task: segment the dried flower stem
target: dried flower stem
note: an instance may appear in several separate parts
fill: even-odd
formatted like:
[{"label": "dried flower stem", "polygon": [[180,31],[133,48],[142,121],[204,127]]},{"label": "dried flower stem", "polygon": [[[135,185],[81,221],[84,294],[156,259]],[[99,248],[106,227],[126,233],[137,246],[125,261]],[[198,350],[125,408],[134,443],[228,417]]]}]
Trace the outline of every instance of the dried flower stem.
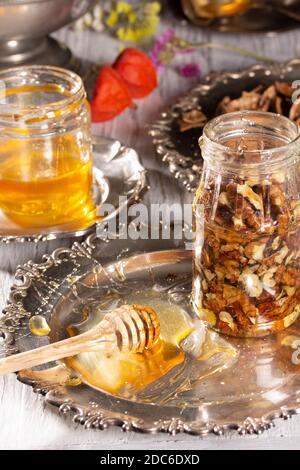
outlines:
[{"label": "dried flower stem", "polygon": [[202,43],[187,43],[186,46],[188,47],[199,48],[203,48],[216,49],[225,50],[255,59],[255,60],[274,64],[278,61],[264,55],[259,54],[244,48],[230,44],[210,43],[204,42]]},{"label": "dried flower stem", "polygon": [[218,49],[239,54],[243,56],[249,57],[255,60],[272,64],[276,64],[277,60],[241,47],[236,45],[211,42],[206,42],[194,43],[180,37],[176,36],[176,31],[173,29],[169,29],[164,32],[156,41],[150,53],[151,59],[158,68],[170,64],[175,58],[177,54],[183,54],[199,49]]}]

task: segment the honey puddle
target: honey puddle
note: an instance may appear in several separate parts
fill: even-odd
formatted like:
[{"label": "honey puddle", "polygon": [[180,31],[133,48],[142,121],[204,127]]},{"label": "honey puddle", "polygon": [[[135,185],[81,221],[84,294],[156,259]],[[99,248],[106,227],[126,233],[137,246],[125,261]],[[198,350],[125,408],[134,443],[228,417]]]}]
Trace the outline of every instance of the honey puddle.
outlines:
[{"label": "honey puddle", "polygon": [[[116,353],[109,355],[102,352],[91,352],[78,355],[65,360],[66,367],[59,366],[46,370],[31,371],[31,378],[57,383],[57,368],[62,374],[60,383],[70,387],[80,387],[79,393],[87,393],[85,385],[115,396],[118,404],[123,399],[136,403],[180,408],[180,410],[196,408],[200,413],[207,412],[207,407],[239,401],[267,410],[270,403],[281,403],[285,406],[287,395],[280,392],[299,375],[299,347],[300,341],[299,322],[280,334],[257,340],[246,339],[242,340],[221,336],[216,332],[204,328],[201,320],[195,320],[189,303],[190,295],[190,277],[187,281],[180,277],[161,280],[161,284],[153,284],[154,280],[146,281],[133,281],[101,287],[97,285],[80,296],[77,303],[69,304],[69,310],[61,305],[50,318],[51,331],[49,336],[50,342],[66,338],[66,327],[71,336],[88,330],[100,321],[106,313],[126,303],[131,304],[137,303],[147,305],[155,309],[159,316],[161,324],[161,337],[154,349],[143,354],[124,354]],[[36,315],[30,319],[30,329],[33,334],[44,337],[49,330],[49,325],[43,315]]]},{"label": "honey puddle", "polygon": [[[153,403],[167,403],[175,397],[177,401],[181,399],[180,395],[187,392],[203,379],[222,370],[234,361],[237,355],[236,350],[226,341],[214,333],[204,329],[203,324],[198,321],[196,325],[184,308],[167,300],[161,300],[162,294],[150,289],[141,293],[137,293],[126,296],[126,302],[122,298],[122,303],[137,303],[150,306],[155,309],[159,316],[161,325],[161,337],[152,350],[146,351],[142,354],[134,354],[94,352],[86,352],[70,358],[65,359],[66,365],[79,375],[82,381],[92,387],[124,398]],[[96,311],[86,319],[86,309],[83,307],[83,323],[68,326],[68,333],[72,336],[86,331],[100,321],[108,310]]]}]

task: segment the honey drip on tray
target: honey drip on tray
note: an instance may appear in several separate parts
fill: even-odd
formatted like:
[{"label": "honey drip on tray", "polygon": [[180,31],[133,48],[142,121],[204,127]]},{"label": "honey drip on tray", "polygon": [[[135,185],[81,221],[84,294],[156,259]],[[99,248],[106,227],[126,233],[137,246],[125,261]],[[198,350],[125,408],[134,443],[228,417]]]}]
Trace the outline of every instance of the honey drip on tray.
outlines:
[{"label": "honey drip on tray", "polygon": [[[146,390],[163,387],[162,397],[166,394],[168,381],[181,389],[183,382],[187,383],[186,379],[181,378],[182,372],[186,370],[186,364],[189,356],[194,356],[193,362],[196,367],[213,357],[213,364],[208,366],[199,377],[196,372],[189,382],[197,381],[214,373],[234,358],[235,354],[234,349],[224,341],[219,342],[208,332],[203,333],[208,337],[200,339],[200,346],[190,353],[190,346],[184,342],[192,338],[193,343],[197,343],[197,334],[194,323],[184,309],[175,304],[151,298],[144,293],[143,296],[134,296],[127,299],[127,303],[136,302],[151,306],[159,315],[161,327],[161,334],[160,338],[151,350],[147,350],[142,354],[124,354],[117,352],[112,353],[98,352],[86,352],[70,358],[65,359],[66,365],[79,375],[83,382],[93,387],[121,397],[129,398],[143,396],[142,400],[148,402]],[[81,333],[91,327],[93,323],[101,320],[97,315],[77,325],[71,325],[68,329],[70,335]],[[150,391],[150,401],[156,401],[160,394]],[[221,356],[223,352],[224,356],[220,361],[214,359],[217,355]],[[184,387],[185,392],[188,387]]]},{"label": "honey drip on tray", "polygon": [[37,336],[48,336],[51,330],[49,325],[45,317],[41,315],[35,315],[30,318],[29,322],[29,326],[31,333]]}]

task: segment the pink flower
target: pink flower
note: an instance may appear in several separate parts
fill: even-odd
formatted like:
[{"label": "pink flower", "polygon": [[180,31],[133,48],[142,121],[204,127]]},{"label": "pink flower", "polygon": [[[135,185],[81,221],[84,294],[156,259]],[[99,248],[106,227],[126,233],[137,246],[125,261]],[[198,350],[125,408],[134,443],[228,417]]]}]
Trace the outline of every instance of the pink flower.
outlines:
[{"label": "pink flower", "polygon": [[201,70],[199,64],[195,63],[189,63],[179,67],[179,71],[180,75],[186,78],[196,78],[200,76],[201,72]]},{"label": "pink flower", "polygon": [[159,68],[163,66],[164,65],[161,59],[163,53],[167,50],[168,46],[172,40],[175,36],[175,30],[171,29],[168,29],[157,39],[152,49],[149,54],[150,57],[156,67]]}]

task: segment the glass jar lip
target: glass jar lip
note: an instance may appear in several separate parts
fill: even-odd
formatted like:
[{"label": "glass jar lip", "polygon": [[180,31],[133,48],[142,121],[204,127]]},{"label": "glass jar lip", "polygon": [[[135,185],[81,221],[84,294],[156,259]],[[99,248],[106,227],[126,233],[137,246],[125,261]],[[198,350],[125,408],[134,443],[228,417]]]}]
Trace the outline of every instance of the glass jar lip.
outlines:
[{"label": "glass jar lip", "polygon": [[43,65],[30,65],[26,66],[11,67],[0,71],[0,84],[5,81],[8,83],[17,77],[24,77],[24,79],[32,73],[48,74],[65,80],[70,86],[70,96],[62,96],[61,99],[55,101],[37,105],[22,105],[10,103],[10,104],[0,102],[0,113],[2,118],[7,115],[8,116],[21,111],[23,115],[30,113],[35,110],[48,112],[56,109],[66,107],[72,104],[86,96],[83,82],[80,76],[74,72],[60,67]]},{"label": "glass jar lip", "polygon": [[[257,111],[248,111],[244,110],[225,114],[215,117],[206,124],[203,130],[203,133],[199,140],[199,144],[202,149],[205,144],[211,146],[211,153],[218,152],[238,156],[239,152],[215,140],[213,136],[213,132],[220,123],[226,120],[234,119],[245,120],[250,120],[251,116],[271,118],[279,119],[282,123],[288,125],[291,129],[295,131],[295,137],[288,142],[272,148],[259,150],[261,149],[246,150],[242,152],[243,154],[250,157],[255,154],[259,153],[262,157],[260,162],[252,163],[248,161],[244,164],[240,162],[238,164],[228,163],[228,166],[236,167],[247,166],[248,168],[281,163],[287,160],[287,154],[292,153],[294,149],[300,148],[300,128],[297,123],[285,116],[278,114],[269,112]],[[206,160],[205,152],[203,152],[203,159]],[[273,159],[269,158],[276,155],[278,157]]]}]

